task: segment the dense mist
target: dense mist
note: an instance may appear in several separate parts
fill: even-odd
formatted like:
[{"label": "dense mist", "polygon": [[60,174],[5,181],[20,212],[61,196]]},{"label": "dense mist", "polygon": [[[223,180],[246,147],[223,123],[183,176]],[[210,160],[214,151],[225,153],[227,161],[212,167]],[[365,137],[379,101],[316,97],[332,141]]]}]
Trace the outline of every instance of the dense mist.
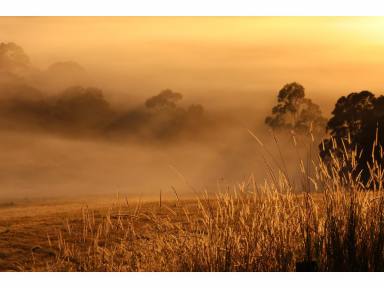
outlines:
[{"label": "dense mist", "polygon": [[370,271],[383,271],[384,240],[383,218],[384,124],[384,18],[370,17],[0,17],[0,271]]},{"label": "dense mist", "polygon": [[274,135],[264,123],[264,119],[270,112],[275,101],[274,97],[252,103],[237,104],[232,107],[222,106],[217,98],[217,105],[209,101],[193,102],[200,97],[187,96],[171,87],[164,87],[156,94],[145,98],[130,96],[124,91],[113,92],[98,85],[87,69],[73,61],[62,61],[51,64],[46,70],[36,67],[22,47],[15,43],[0,43],[0,139],[1,153],[0,176],[2,187],[0,197],[5,198],[20,198],[109,195],[118,193],[134,197],[156,198],[161,189],[163,196],[174,197],[174,189],[183,197],[189,197],[205,191],[213,193],[239,183],[250,183],[251,179],[262,185],[265,180],[272,181],[280,176],[270,174],[271,167],[277,171],[282,171],[294,185],[301,185],[298,175],[300,160],[307,158],[308,141],[304,139],[299,147],[294,145],[293,137],[289,133]]},{"label": "dense mist", "polygon": [[87,75],[86,69],[74,62],[62,62],[51,64],[47,70],[41,70],[35,67],[22,47],[14,43],[0,43],[0,71],[1,75],[0,90],[0,143],[1,149],[0,180],[2,184],[1,198],[11,198],[58,197],[80,195],[100,195],[121,193],[126,195],[147,197],[158,194],[161,189],[164,196],[173,194],[173,186],[182,195],[191,195],[208,187],[216,192],[218,180],[223,185],[250,177],[253,169],[260,169],[254,149],[255,142],[248,133],[248,129],[254,129],[256,124],[263,128],[263,114],[256,118],[251,109],[220,109],[199,104],[183,104],[184,95],[169,89],[164,89],[140,103],[137,99],[123,103],[114,100],[103,92],[102,87],[91,86],[93,81]]}]

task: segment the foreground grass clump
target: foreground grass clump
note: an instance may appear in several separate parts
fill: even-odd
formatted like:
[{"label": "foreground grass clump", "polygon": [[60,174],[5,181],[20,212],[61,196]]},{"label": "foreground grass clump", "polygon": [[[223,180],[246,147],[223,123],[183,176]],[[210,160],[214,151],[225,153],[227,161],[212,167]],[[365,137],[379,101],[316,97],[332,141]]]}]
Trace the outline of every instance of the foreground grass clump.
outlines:
[{"label": "foreground grass clump", "polygon": [[371,182],[363,183],[354,169],[358,152],[346,151],[344,157],[334,157],[327,163],[318,161],[311,170],[302,168],[304,192],[296,192],[283,172],[271,176],[271,181],[257,187],[252,179],[231,189],[227,188],[213,196],[204,195],[188,201],[163,202],[132,205],[120,202],[106,211],[94,211],[83,208],[81,219],[68,220],[59,235],[57,241],[50,242],[51,248],[58,250],[54,259],[47,261],[45,270],[62,271],[384,271],[384,194],[382,188],[382,174],[381,163],[372,163]]},{"label": "foreground grass clump", "polygon": [[384,271],[384,200],[382,193],[347,193],[343,191],[334,191],[311,195],[298,195],[290,192],[282,193],[277,189],[266,188],[256,192],[248,192],[245,185],[234,191],[227,191],[210,198],[193,201],[180,201],[176,203],[163,203],[161,208],[156,203],[132,206],[128,205],[116,206],[102,213],[84,209],[81,221],[68,221],[64,230],[60,233],[57,243],[58,253],[54,260],[47,263],[46,270],[65,271],[288,271],[303,270],[326,271]]}]

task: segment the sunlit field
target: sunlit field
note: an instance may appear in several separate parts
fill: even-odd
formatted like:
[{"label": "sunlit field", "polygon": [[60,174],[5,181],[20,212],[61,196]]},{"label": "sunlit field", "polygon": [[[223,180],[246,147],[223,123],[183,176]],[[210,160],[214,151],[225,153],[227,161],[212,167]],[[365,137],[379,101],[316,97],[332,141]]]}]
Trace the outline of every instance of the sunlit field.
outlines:
[{"label": "sunlit field", "polygon": [[384,70],[383,18],[374,17],[0,17],[0,271],[317,271],[384,271],[384,94],[382,77]]},{"label": "sunlit field", "polygon": [[[337,169],[343,164],[335,160],[330,170],[320,162],[312,169],[316,172],[313,177],[306,177],[306,169],[302,171],[303,179],[309,178],[316,191],[294,191],[282,171],[271,171],[274,180],[258,187],[252,176],[247,181],[232,187],[219,187],[215,194],[198,193],[190,199],[182,199],[174,189],[174,200],[163,200],[160,193],[157,201],[130,200],[117,194],[115,199],[95,199],[87,204],[82,202],[25,203],[19,207],[14,203],[3,203],[0,212],[2,216],[0,235],[1,258],[0,269],[4,271],[382,271],[384,263],[384,196],[382,190],[361,191],[362,183],[356,182],[350,174],[340,176]],[[380,171],[376,169],[371,179],[378,179]],[[356,155],[352,153],[349,158],[354,164]],[[377,183],[381,188],[381,180]]]}]

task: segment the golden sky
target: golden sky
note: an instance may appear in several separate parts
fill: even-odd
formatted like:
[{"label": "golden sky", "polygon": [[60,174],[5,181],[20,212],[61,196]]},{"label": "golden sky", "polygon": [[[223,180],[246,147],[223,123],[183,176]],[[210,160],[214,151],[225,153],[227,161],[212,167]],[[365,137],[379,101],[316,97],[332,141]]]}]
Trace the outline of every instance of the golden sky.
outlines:
[{"label": "golden sky", "polygon": [[100,86],[125,91],[129,94],[141,97],[148,97],[167,87],[181,92],[190,97],[197,97],[207,102],[220,101],[231,104],[235,101],[247,105],[255,99],[273,99],[277,92],[285,83],[296,81],[304,85],[309,96],[320,102],[329,99],[333,101],[349,92],[367,89],[377,94],[384,93],[382,77],[384,73],[384,18],[376,17],[10,17],[0,17],[0,42],[15,42],[24,48],[34,64],[43,70],[54,61],[72,60],[78,62],[99,79]]}]

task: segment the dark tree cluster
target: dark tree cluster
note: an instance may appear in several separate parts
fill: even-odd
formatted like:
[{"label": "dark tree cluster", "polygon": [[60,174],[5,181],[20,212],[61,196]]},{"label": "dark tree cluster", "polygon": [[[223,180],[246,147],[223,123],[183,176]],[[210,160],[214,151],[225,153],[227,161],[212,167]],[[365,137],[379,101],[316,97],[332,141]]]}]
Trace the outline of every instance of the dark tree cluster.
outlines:
[{"label": "dark tree cluster", "polygon": [[[384,146],[384,96],[375,97],[375,95],[368,91],[362,91],[358,93],[352,93],[347,96],[343,96],[338,100],[332,113],[332,116],[327,125],[327,130],[330,135],[329,139],[324,139],[320,146],[320,155],[325,162],[330,162],[333,156],[340,160],[341,166],[340,172],[346,176],[349,172],[357,180],[369,187],[375,184],[373,179],[370,178],[370,171],[375,165],[382,166],[384,160],[382,147]],[[352,163],[351,153],[355,153],[356,157],[355,163]]]},{"label": "dark tree cluster", "polygon": [[277,100],[278,104],[272,108],[272,115],[267,117],[265,120],[266,124],[275,130],[292,130],[299,133],[306,133],[311,132],[314,134],[323,134],[325,129],[326,120],[322,115],[320,108],[317,104],[313,103],[311,99],[305,97],[305,90],[303,86],[298,83],[294,82],[285,85],[279,92],[277,96]]},{"label": "dark tree cluster", "polygon": [[373,175],[381,175],[384,168],[384,96],[377,97],[369,91],[363,91],[339,98],[328,122],[321,114],[320,108],[309,99],[305,98],[304,87],[296,82],[285,85],[280,91],[277,97],[278,103],[272,110],[272,115],[266,118],[265,122],[272,128],[278,130],[292,130],[296,132],[317,132],[323,138],[326,132],[327,136],[319,144],[320,156],[332,173],[337,173],[348,186],[352,181],[367,188],[377,187],[384,179],[374,179]]},{"label": "dark tree cluster", "polygon": [[145,107],[141,107],[122,112],[108,125],[107,130],[109,135],[121,135],[123,131],[129,131],[133,134],[140,135],[145,138],[155,138],[161,140],[165,140],[174,139],[179,136],[188,136],[192,137],[197,135],[207,124],[207,120],[204,116],[204,108],[200,105],[191,105],[187,108],[176,105],[183,98],[182,94],[166,89],[145,101]]},{"label": "dark tree cluster", "polygon": [[[106,100],[102,90],[92,87],[85,88],[81,85],[70,85],[84,78],[84,69],[75,62],[60,62],[53,64],[45,71],[40,71],[32,67],[29,59],[21,47],[13,43],[0,43],[0,128],[6,129],[39,130],[71,136],[95,136],[105,138],[113,137],[117,138],[142,137],[152,140],[168,140],[187,135],[194,135],[206,125],[202,105],[192,105],[188,107],[182,107],[178,105],[183,97],[180,93],[167,89],[145,101],[144,105],[137,107],[115,107]],[[56,93],[49,92],[51,86],[62,89],[62,92]]]},{"label": "dark tree cluster", "polygon": [[94,88],[72,87],[67,89],[58,95],[49,97],[45,97],[43,93],[38,91],[34,94],[35,88],[25,86],[21,95],[17,90],[3,98],[0,101],[1,124],[9,128],[11,127],[25,129],[41,129],[53,132],[73,132],[74,134],[98,129],[100,128],[112,112],[107,101],[103,97],[101,90]]},{"label": "dark tree cluster", "polygon": [[[86,88],[78,86],[68,88],[57,95],[46,97],[40,92],[31,87],[26,86],[12,93],[12,97],[8,97],[0,99],[0,113],[1,117],[0,124],[3,128],[38,129],[48,132],[76,136],[90,136],[126,138],[133,137],[142,137],[150,139],[167,140],[173,139],[183,134],[192,134],[198,131],[204,124],[203,109],[201,105],[192,105],[186,108],[178,107],[174,97],[181,98],[181,94],[166,89],[158,95],[148,99],[145,106],[121,109],[114,107],[106,100],[101,90],[93,87]],[[169,99],[164,101],[163,95],[168,95]]]}]

